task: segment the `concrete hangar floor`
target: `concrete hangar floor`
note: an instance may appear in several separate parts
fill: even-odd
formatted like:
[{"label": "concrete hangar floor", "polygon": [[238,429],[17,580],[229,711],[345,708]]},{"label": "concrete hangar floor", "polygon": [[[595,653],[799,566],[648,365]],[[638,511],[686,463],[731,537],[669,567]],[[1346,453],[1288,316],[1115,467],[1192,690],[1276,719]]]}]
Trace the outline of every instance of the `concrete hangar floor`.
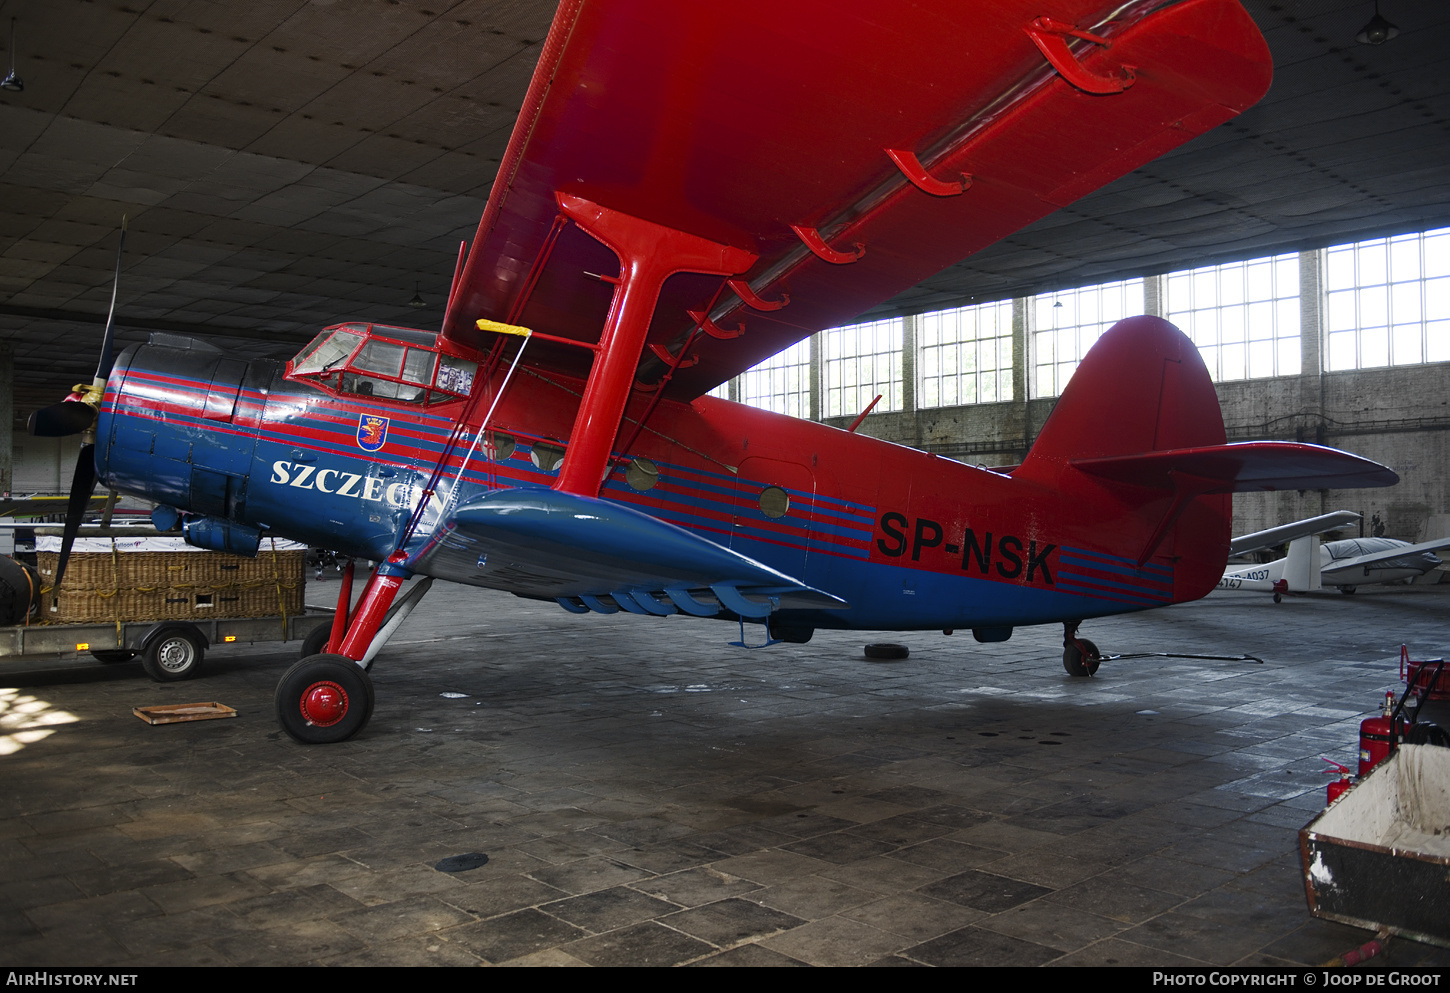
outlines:
[{"label": "concrete hangar floor", "polygon": [[[861,634],[819,633],[810,644],[747,652],[725,646],[735,632],[720,622],[569,615],[557,608],[440,583],[374,667],[377,711],[361,736],[340,746],[299,747],[277,729],[270,698],[293,652],[235,647],[213,650],[200,681],[155,685],[134,665],[67,664],[0,670],[9,754],[0,755],[0,939],[7,965],[316,964],[1082,965],[1317,964],[1370,939],[1368,932],[1308,916],[1295,836],[1324,803],[1323,755],[1354,765],[1358,724],[1394,686],[1400,642],[1418,659],[1450,653],[1450,583],[1286,599],[1237,594],[1083,626],[1104,652],[1255,653],[1265,664],[1153,658],[1106,663],[1092,680],[1065,675],[1058,628],[1022,629],[1006,644],[978,645],[967,635],[892,635],[912,650],[907,661],[867,661]],[[236,706],[240,719],[151,727],[130,714],[135,705],[203,701]],[[1374,965],[1450,964],[1450,951],[1396,939]],[[440,859],[484,852],[488,863],[458,874],[435,870]],[[335,581],[310,586],[313,603],[335,597]],[[49,734],[13,735],[19,717]]]}]

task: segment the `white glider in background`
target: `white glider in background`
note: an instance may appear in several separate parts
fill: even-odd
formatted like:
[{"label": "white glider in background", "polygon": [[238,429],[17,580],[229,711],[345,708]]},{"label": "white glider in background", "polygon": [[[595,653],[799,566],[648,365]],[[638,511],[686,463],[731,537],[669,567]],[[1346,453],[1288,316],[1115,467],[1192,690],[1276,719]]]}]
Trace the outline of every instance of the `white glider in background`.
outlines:
[{"label": "white glider in background", "polygon": [[1318,535],[1361,519],[1359,514],[1343,510],[1233,539],[1231,553],[1242,554],[1288,542],[1288,556],[1271,562],[1227,569],[1217,589],[1270,592],[1278,602],[1284,593],[1299,593],[1333,587],[1350,594],[1360,585],[1393,582],[1417,577],[1443,564],[1433,552],[1450,547],[1450,538],[1441,538],[1415,544],[1382,537],[1344,539],[1321,544]]}]

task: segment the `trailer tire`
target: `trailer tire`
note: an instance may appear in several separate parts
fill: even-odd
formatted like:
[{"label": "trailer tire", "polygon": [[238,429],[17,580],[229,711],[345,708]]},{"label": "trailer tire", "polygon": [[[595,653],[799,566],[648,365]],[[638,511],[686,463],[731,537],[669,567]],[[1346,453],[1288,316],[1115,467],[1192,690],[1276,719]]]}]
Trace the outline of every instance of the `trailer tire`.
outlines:
[{"label": "trailer tire", "polygon": [[163,632],[148,643],[141,654],[142,666],[152,679],[158,682],[173,682],[193,678],[199,673],[204,657],[204,647],[194,634],[184,630],[174,629]]}]

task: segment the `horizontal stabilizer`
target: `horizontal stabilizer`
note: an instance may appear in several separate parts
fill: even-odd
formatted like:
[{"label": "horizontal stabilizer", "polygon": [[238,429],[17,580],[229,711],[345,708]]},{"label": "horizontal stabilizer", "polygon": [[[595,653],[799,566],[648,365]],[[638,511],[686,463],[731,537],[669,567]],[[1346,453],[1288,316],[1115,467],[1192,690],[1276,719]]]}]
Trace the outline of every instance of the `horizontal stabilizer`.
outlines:
[{"label": "horizontal stabilizer", "polygon": [[1233,538],[1229,551],[1234,556],[1280,545],[1302,537],[1324,533],[1361,520],[1363,515],[1350,511],[1343,510]]},{"label": "horizontal stabilizer", "polygon": [[1343,489],[1388,486],[1399,482],[1398,475],[1385,466],[1351,454],[1321,446],[1301,443],[1261,441],[1168,450],[1131,455],[1073,460],[1069,464],[1086,474],[1113,481],[1157,489],[1204,494],[1267,490]]},{"label": "horizontal stabilizer", "polygon": [[739,553],[619,503],[543,489],[513,488],[490,492],[463,504],[412,557],[409,567],[454,581],[508,590],[527,596],[558,599],[566,609],[667,615],[678,610],[707,617],[723,609],[742,616],[762,617],[779,608],[842,609],[847,603]]}]

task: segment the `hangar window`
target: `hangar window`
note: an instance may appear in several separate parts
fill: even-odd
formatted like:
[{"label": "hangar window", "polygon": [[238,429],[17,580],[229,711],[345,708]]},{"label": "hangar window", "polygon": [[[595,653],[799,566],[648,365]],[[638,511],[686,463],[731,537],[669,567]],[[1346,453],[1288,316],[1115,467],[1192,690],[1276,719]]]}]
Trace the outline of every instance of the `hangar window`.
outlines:
[{"label": "hangar window", "polygon": [[1300,338],[1299,261],[1297,253],[1170,273],[1167,278],[1165,317],[1185,332],[1197,347],[1214,382],[1300,374],[1301,369]]},{"label": "hangar window", "polygon": [[[793,345],[741,375],[741,401],[753,407],[802,418],[810,417],[810,342],[809,338]],[[724,385],[726,392],[718,395],[728,398],[728,384]]]},{"label": "hangar window", "polygon": [[1125,317],[1143,314],[1145,307],[1144,280],[1134,279],[1042,294],[1035,297],[1029,310],[1032,331],[1030,339],[1033,356],[1033,395],[1037,397],[1059,396],[1086,352],[1110,326]]},{"label": "hangar window", "polygon": [[920,376],[919,407],[935,407],[1013,400],[1012,331],[1013,308],[1011,299],[997,302],[920,315],[917,327],[917,359]]},{"label": "hangar window", "polygon": [[904,321],[901,317],[833,329],[823,332],[824,359],[823,363],[824,393],[821,415],[827,417],[858,415],[880,393],[884,399],[875,407],[876,413],[903,409],[903,359]]},{"label": "hangar window", "polygon": [[1331,247],[1324,251],[1324,325],[1327,337],[1326,367],[1332,371],[1450,360],[1450,228]]}]

